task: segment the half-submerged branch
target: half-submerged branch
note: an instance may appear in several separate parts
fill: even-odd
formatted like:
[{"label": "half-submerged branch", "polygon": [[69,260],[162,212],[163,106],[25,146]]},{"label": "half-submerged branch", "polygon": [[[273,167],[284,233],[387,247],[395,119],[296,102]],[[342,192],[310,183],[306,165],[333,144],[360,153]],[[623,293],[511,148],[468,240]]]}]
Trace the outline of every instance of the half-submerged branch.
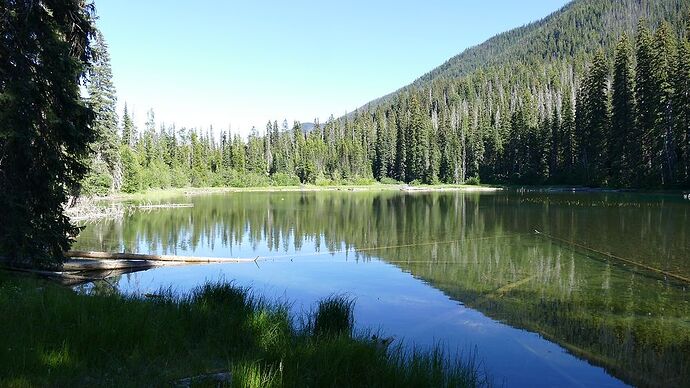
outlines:
[{"label": "half-submerged branch", "polygon": [[135,253],[116,253],[92,251],[67,251],[64,256],[75,258],[84,258],[110,260],[139,260],[158,261],[171,262],[194,263],[223,263],[256,262],[258,257],[253,259],[249,258],[226,258],[204,257],[165,255],[139,254]]}]

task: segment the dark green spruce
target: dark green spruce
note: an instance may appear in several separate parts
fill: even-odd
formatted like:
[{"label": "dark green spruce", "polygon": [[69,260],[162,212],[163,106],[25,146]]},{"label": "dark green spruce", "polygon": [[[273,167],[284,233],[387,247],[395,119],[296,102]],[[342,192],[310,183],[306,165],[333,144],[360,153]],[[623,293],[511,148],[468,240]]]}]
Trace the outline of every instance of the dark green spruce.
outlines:
[{"label": "dark green spruce", "polygon": [[63,213],[63,208],[87,171],[86,160],[89,153],[89,145],[94,139],[93,112],[80,95],[80,85],[85,79],[91,60],[90,44],[94,31],[92,24],[93,8],[78,0],[48,0],[38,1],[18,0],[3,3],[0,13],[0,132],[0,207],[2,214],[0,225],[0,255],[19,262],[46,265],[60,264],[77,230]]}]

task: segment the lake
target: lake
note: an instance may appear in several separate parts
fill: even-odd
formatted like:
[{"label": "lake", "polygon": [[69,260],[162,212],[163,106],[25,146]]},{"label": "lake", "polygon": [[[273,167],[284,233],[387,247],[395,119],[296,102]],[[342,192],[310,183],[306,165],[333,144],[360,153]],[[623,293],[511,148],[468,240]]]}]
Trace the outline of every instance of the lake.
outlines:
[{"label": "lake", "polygon": [[256,263],[209,264],[158,268],[121,276],[110,280],[122,293],[154,292],[166,286],[182,293],[206,281],[229,280],[271,300],[289,301],[296,316],[312,308],[317,300],[333,294],[345,294],[356,300],[356,327],[377,330],[409,346],[428,348],[438,344],[459,357],[474,356],[497,386],[687,386],[690,381],[690,305],[686,279],[690,278],[690,202],[678,194],[585,193],[524,191],[466,192],[331,191],[327,192],[247,192],[200,195],[167,199],[161,202],[193,203],[194,207],[132,211],[122,219],[87,224],[73,249],[222,257],[260,258]]}]

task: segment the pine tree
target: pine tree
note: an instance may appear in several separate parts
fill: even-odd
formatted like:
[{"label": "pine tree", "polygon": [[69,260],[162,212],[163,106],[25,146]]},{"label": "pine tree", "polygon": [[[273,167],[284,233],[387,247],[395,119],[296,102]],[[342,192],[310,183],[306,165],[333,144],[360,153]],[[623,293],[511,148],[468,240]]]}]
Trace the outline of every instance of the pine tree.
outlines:
[{"label": "pine tree", "polygon": [[466,102],[463,102],[462,112],[460,114],[461,118],[457,119],[461,122],[457,127],[460,146],[459,148],[460,182],[465,182],[467,178],[467,138],[469,130],[469,120]]},{"label": "pine tree", "polygon": [[607,141],[610,122],[610,112],[608,96],[608,68],[602,51],[595,55],[589,72],[586,92],[587,96],[584,108],[586,112],[586,122],[580,148],[584,164],[585,180],[586,184],[600,185],[604,183],[607,175],[606,167],[607,155]]},{"label": "pine tree", "polygon": [[133,120],[129,114],[127,104],[125,103],[122,119],[122,131],[121,144],[128,147],[132,146],[136,137],[136,135]]},{"label": "pine tree", "polygon": [[264,158],[264,162],[266,173],[270,173],[272,166],[273,153],[272,152],[272,145],[270,133],[272,128],[272,123],[271,125],[270,119],[267,123],[265,133],[262,139],[262,143]]},{"label": "pine tree", "polygon": [[688,23],[685,39],[679,42],[673,82],[674,96],[673,94],[674,131],[676,150],[678,157],[678,165],[675,182],[682,185],[690,186],[690,19]]},{"label": "pine tree", "polygon": [[410,118],[409,127],[409,134],[412,141],[409,148],[409,153],[408,158],[409,162],[407,179],[411,181],[415,180],[426,181],[427,179],[428,153],[429,149],[428,142],[428,132],[424,118],[424,114],[422,112],[417,98],[413,95],[410,100],[409,113]]},{"label": "pine tree", "polygon": [[390,110],[385,112],[383,124],[385,125],[385,131],[383,132],[385,136],[384,144],[384,159],[387,169],[385,175],[390,178],[395,178],[395,172],[396,140],[397,142],[396,136],[397,132],[395,123],[396,123],[395,111]]},{"label": "pine tree", "polygon": [[232,139],[228,137],[228,132],[224,131],[221,131],[220,138],[220,142],[221,150],[220,148],[221,156],[221,164],[224,170],[231,170],[231,152],[232,154],[231,145],[231,141]]},{"label": "pine tree", "polygon": [[[232,169],[238,172],[244,172],[246,169],[246,154],[245,145],[242,139],[239,134],[235,134],[232,139],[231,152],[231,165]],[[201,169],[201,158],[199,158],[199,169]]]},{"label": "pine tree", "polygon": [[547,181],[551,172],[550,167],[550,153],[553,147],[552,142],[553,141],[552,134],[552,120],[556,122],[556,117],[551,117],[546,115],[542,121],[541,125],[536,129],[536,138],[537,142],[534,148],[535,162],[536,169],[535,170],[536,174],[534,183],[543,184]]},{"label": "pine tree", "polygon": [[93,63],[88,72],[87,88],[88,102],[95,115],[93,127],[96,134],[96,139],[91,146],[93,153],[89,163],[90,170],[83,182],[83,188],[89,194],[98,194],[103,195],[120,189],[122,178],[122,169],[118,149],[116,104],[117,100],[115,88],[112,81],[112,73],[107,45],[101,32],[96,29],[92,46]]},{"label": "pine tree", "polygon": [[375,153],[373,167],[374,176],[378,181],[386,177],[389,167],[389,161],[386,154],[386,148],[387,144],[390,140],[386,135],[386,130],[385,119],[381,110],[378,110],[375,115],[376,127],[376,132]]},{"label": "pine tree", "polygon": [[612,92],[612,109],[611,128],[608,153],[610,170],[611,184],[615,186],[629,186],[635,182],[639,182],[639,178],[634,178],[634,174],[638,173],[641,169],[640,160],[641,151],[639,134],[636,129],[635,123],[634,78],[632,63],[632,50],[628,37],[624,33],[616,48]]},{"label": "pine tree", "polygon": [[153,160],[157,155],[154,144],[155,138],[155,114],[152,108],[147,113],[147,120],[145,123],[144,133],[142,135],[141,146],[139,152],[139,159],[143,167],[147,168],[151,165]]},{"label": "pine tree", "polygon": [[425,153],[426,159],[426,165],[424,175],[424,182],[428,184],[433,184],[438,182],[438,178],[441,158],[438,143],[438,132],[433,128],[428,128],[427,124],[427,149]]},{"label": "pine tree", "polygon": [[479,178],[479,171],[484,162],[484,155],[485,151],[484,146],[484,138],[482,124],[480,114],[480,108],[477,104],[472,107],[472,111],[471,118],[468,116],[467,125],[465,128],[466,132],[465,140],[466,144],[466,151],[465,151],[467,163],[466,168],[466,174],[474,178]]},{"label": "pine tree", "polygon": [[[638,186],[643,185],[652,185],[655,179],[652,173],[654,147],[653,144],[657,113],[659,104],[653,66],[653,46],[652,37],[644,21],[639,21],[636,42],[635,96],[636,100],[636,133],[641,135],[638,139],[641,145],[641,157],[640,172],[632,171],[636,175],[644,175],[644,179],[634,183]],[[635,163],[630,163],[633,167],[639,165]]]},{"label": "pine tree", "polygon": [[588,99],[587,91],[589,87],[589,77],[585,75],[582,80],[576,94],[575,101],[574,132],[574,149],[575,153],[573,158],[574,162],[573,170],[573,174],[567,183],[585,184],[585,171],[588,161],[584,159],[584,154],[583,149],[587,140],[587,129],[589,117],[588,106]]},{"label": "pine tree", "polygon": [[0,25],[0,150],[0,206],[3,216],[0,225],[0,256],[35,265],[59,265],[78,230],[62,212],[70,190],[75,189],[86,172],[84,161],[88,154],[90,142],[96,137],[92,127],[94,115],[80,96],[80,84],[91,61],[90,44],[94,31],[92,5],[85,6],[80,0],[42,1],[17,0],[3,3],[2,18]]},{"label": "pine tree", "polygon": [[301,123],[297,121],[294,121],[292,131],[292,166],[300,166],[303,161],[303,154],[302,156],[305,141],[304,134],[302,130]]},{"label": "pine tree", "polygon": [[509,164],[508,173],[508,178],[511,182],[518,183],[522,183],[525,175],[525,170],[528,166],[528,161],[526,153],[526,147],[528,135],[528,126],[523,111],[522,107],[518,107],[511,117],[510,134],[506,153],[508,160],[513,162]]},{"label": "pine tree", "polygon": [[576,149],[575,128],[575,119],[573,111],[573,103],[569,92],[563,99],[561,108],[562,116],[560,130],[562,138],[563,150],[563,155],[562,170],[563,178],[559,181],[573,183],[572,179],[575,169],[575,162],[577,153]]},{"label": "pine tree", "polygon": [[674,116],[672,100],[673,96],[672,74],[676,56],[675,40],[667,23],[663,22],[657,30],[654,39],[653,62],[654,82],[656,94],[658,100],[655,125],[651,143],[653,147],[654,174],[658,177],[653,184],[657,185],[666,185],[670,183],[675,175],[676,163],[674,130],[673,126]]},{"label": "pine tree", "polygon": [[397,130],[396,143],[396,150],[394,174],[394,178],[400,181],[409,182],[407,173],[408,169],[408,132],[406,129],[406,123],[403,114],[398,114],[396,125]]},{"label": "pine tree", "polygon": [[439,177],[442,182],[449,183],[457,183],[454,176],[455,166],[455,159],[453,153],[453,144],[450,113],[446,112],[443,112],[440,120],[438,134],[438,145],[440,150],[439,173]]},{"label": "pine tree", "polygon": [[248,139],[246,147],[246,162],[247,170],[256,173],[263,174],[267,173],[267,167],[265,159],[265,154],[263,142],[256,128],[252,126]]},{"label": "pine tree", "polygon": [[549,145],[550,147],[548,151],[549,163],[548,177],[550,181],[555,182],[561,174],[562,160],[563,156],[562,149],[562,135],[560,131],[561,127],[561,122],[556,104],[554,104],[552,114],[551,125],[548,129]]}]

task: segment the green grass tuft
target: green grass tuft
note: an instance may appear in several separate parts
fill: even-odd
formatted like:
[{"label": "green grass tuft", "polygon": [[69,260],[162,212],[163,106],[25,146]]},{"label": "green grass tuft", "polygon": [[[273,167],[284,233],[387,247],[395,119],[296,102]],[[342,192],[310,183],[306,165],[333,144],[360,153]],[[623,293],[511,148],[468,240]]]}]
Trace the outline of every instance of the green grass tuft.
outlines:
[{"label": "green grass tuft", "polygon": [[343,296],[332,296],[318,302],[317,309],[310,320],[312,333],[317,337],[330,336],[342,336],[351,337],[354,327],[354,318],[353,314],[354,306],[354,300]]}]

